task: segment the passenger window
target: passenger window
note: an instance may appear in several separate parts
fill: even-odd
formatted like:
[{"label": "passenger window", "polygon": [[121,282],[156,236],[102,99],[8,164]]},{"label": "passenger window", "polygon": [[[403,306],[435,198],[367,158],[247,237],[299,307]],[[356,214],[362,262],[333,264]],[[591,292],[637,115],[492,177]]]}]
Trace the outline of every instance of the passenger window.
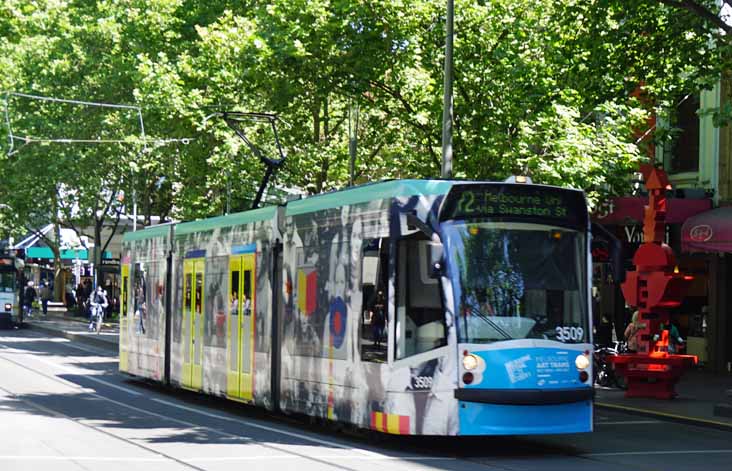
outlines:
[{"label": "passenger window", "polygon": [[388,299],[387,295],[388,277],[388,238],[365,240],[362,252],[361,269],[361,289],[363,297],[362,308],[360,319],[360,349],[362,361],[385,363],[387,359],[387,353]]},{"label": "passenger window", "polygon": [[146,325],[148,313],[147,278],[143,264],[139,263],[135,265],[134,272],[134,290],[133,307],[134,321],[136,325],[135,332],[139,335],[146,335]]},{"label": "passenger window", "polygon": [[124,276],[122,282],[122,298],[120,307],[121,311],[121,317],[126,317],[127,315],[128,290],[129,288],[128,282],[129,278],[128,276]]},{"label": "passenger window", "polygon": [[400,359],[432,350],[447,344],[443,302],[438,279],[431,276],[430,255],[431,241],[413,238],[400,241],[398,248],[398,257],[396,291],[396,320],[395,330],[396,346],[396,358]]}]

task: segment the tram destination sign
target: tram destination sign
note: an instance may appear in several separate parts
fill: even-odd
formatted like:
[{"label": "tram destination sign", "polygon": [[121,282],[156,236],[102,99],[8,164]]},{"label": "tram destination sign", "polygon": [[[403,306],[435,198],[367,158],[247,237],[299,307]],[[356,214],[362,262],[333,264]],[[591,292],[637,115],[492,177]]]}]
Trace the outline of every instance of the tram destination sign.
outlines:
[{"label": "tram destination sign", "polygon": [[543,220],[549,222],[577,227],[586,226],[588,222],[587,209],[583,194],[578,191],[546,186],[523,184],[458,184],[453,186],[445,198],[439,216],[439,220],[486,218]]}]

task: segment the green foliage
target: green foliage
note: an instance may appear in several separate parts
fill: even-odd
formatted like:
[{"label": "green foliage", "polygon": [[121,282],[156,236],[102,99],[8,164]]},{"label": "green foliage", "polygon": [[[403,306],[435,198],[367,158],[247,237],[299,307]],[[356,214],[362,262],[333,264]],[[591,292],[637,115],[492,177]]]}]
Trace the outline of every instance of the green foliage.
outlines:
[{"label": "green foliage", "polygon": [[[282,0],[235,2],[190,0],[4,1],[0,9],[0,89],[50,96],[141,106],[148,140],[145,146],[135,112],[79,107],[12,98],[9,103],[14,133],[42,138],[121,139],[127,143],[103,145],[27,144],[9,158],[7,138],[0,143],[0,162],[7,185],[0,189],[0,196],[13,210],[0,209],[0,223],[54,219],[56,200],[63,210],[61,224],[83,226],[131,209],[133,191],[146,220],[156,216],[188,219],[223,213],[228,201],[231,211],[248,209],[265,169],[219,117],[205,118],[219,110],[276,112],[286,123],[278,128],[288,160],[271,187],[270,200],[280,197],[275,188],[299,188],[314,193],[344,186],[349,176],[349,113],[354,106],[359,108],[357,183],[390,177],[439,177],[445,11],[443,0],[354,1],[350,0]],[[626,192],[627,176],[642,158],[634,137],[645,130],[644,117],[683,92],[710,87],[730,64],[729,42],[709,19],[656,0],[495,0],[489,2],[457,0],[455,24],[455,175],[463,179],[502,179],[515,172],[529,172],[537,182],[584,188],[593,202],[605,195]],[[276,156],[270,129],[253,124],[244,131],[272,157]],[[642,102],[630,98],[640,84],[647,95]],[[187,145],[152,139],[194,138]],[[719,110],[717,121],[723,123],[730,110]]]}]

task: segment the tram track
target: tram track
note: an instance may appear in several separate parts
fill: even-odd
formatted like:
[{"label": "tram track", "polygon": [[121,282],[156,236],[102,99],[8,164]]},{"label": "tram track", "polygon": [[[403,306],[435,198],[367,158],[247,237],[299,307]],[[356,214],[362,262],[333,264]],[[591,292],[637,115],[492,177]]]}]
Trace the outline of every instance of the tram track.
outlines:
[{"label": "tram track", "polygon": [[[95,372],[114,375],[104,380],[82,382],[71,380],[63,375],[85,375],[83,367],[36,355],[10,342],[0,341],[0,359],[17,367],[71,389],[71,393],[83,394],[95,401],[104,401],[114,406],[117,415],[124,416],[124,409],[136,414],[136,419],[146,420],[139,415],[156,420],[150,428],[165,427],[166,422],[177,427],[226,438],[229,443],[255,444],[270,451],[266,453],[249,452],[209,457],[164,453],[138,439],[126,437],[66,412],[65,408],[53,407],[1,386],[0,390],[15,400],[20,401],[43,413],[67,420],[152,454],[151,458],[137,458],[157,465],[168,462],[189,469],[202,470],[228,462],[242,462],[283,463],[292,460],[306,460],[318,469],[333,468],[345,471],[372,469],[382,463],[398,461],[406,463],[449,461],[437,467],[448,469],[468,465],[473,469],[508,471],[523,469],[523,460],[541,459],[551,456],[555,458],[580,460],[588,466],[613,466],[602,456],[591,456],[571,446],[559,446],[530,438],[514,437],[475,438],[403,437],[383,436],[374,451],[338,443],[336,431],[322,428],[322,424],[310,425],[306,422],[268,415],[260,424],[247,417],[239,417],[246,412],[227,410],[223,401],[187,393],[171,394],[157,383],[117,381],[120,377],[109,367]],[[303,453],[267,442],[270,433],[279,435],[296,443],[304,439],[323,448],[309,453]],[[113,358],[109,353],[65,343],[61,349],[49,353],[59,356],[73,356],[69,349],[77,349],[95,357]],[[238,427],[262,432],[266,437],[257,439],[237,431]],[[95,458],[69,456],[68,461],[81,460],[115,460],[110,457]],[[135,405],[123,403],[126,391]],[[42,341],[47,337],[30,334],[31,338]],[[57,460],[61,458],[45,456],[38,459]],[[202,399],[212,399],[211,403],[200,404]],[[117,397],[108,397],[99,387]],[[288,422],[294,430],[286,430]],[[327,447],[342,448],[338,452]]]},{"label": "tram track", "polygon": [[[10,353],[28,356],[33,356],[6,343],[0,341],[0,359],[22,369],[83,393],[91,397],[164,421],[228,438],[253,443],[261,447],[297,458],[344,471],[358,471],[357,469],[329,461],[333,459],[342,459],[342,457],[314,456],[289,450],[285,448],[255,440],[242,434],[231,433],[208,426],[190,422],[124,403],[104,396],[93,390],[37,369],[9,358],[2,353]],[[37,403],[4,387],[0,386],[0,390],[15,400],[20,401],[44,413],[71,421],[84,427],[98,432],[159,456],[188,468],[202,471],[206,470],[190,462],[156,450],[148,446],[113,433],[98,426],[86,423],[83,419],[79,419]],[[192,408],[175,404],[170,401],[157,400],[156,403],[162,404],[217,419],[236,423],[239,425],[257,428],[295,438],[302,438],[302,436],[271,427],[248,423],[244,423],[237,419],[209,413]],[[362,459],[397,459],[402,457],[390,457],[366,450],[352,449],[367,454]],[[350,448],[335,443],[309,437],[308,441],[344,449]],[[64,365],[52,364],[58,368],[64,368]]]}]

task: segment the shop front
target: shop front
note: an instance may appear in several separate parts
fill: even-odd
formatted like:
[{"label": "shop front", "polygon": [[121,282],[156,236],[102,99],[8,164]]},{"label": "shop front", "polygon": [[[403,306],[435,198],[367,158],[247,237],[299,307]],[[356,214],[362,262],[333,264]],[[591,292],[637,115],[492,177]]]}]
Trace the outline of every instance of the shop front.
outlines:
[{"label": "shop front", "polygon": [[[88,259],[88,251],[84,249],[63,249],[60,254],[62,264],[60,276],[61,283],[64,287],[61,291],[61,300],[67,307],[73,307],[77,302],[79,295],[89,290],[87,286],[93,286],[93,266]],[[52,282],[53,278],[53,270],[54,256],[51,247],[35,246],[25,249],[26,260],[28,267],[36,267],[35,271],[31,272],[33,280],[37,283],[43,279]],[[111,253],[105,252],[103,256],[103,262],[111,257]]]},{"label": "shop front", "polygon": [[[702,257],[709,262],[709,299],[700,315],[694,318],[691,326],[695,329],[690,333],[689,346],[691,350],[695,342],[700,343],[708,357],[708,363],[711,369],[721,372],[732,372],[732,302],[732,207],[720,207],[694,215],[684,222],[681,232],[681,243],[683,251],[693,257]],[[700,338],[695,338],[696,333]]]}]

